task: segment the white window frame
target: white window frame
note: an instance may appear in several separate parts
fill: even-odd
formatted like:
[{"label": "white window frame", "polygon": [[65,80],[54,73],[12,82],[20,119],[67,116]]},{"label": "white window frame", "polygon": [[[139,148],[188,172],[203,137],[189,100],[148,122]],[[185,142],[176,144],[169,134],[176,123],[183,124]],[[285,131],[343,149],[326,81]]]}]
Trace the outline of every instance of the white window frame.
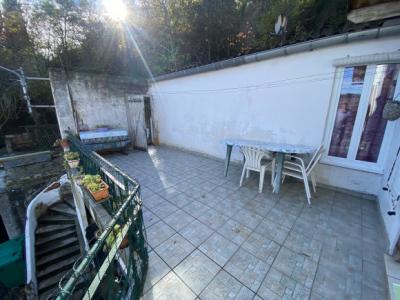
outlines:
[{"label": "white window frame", "polygon": [[[362,135],[363,126],[368,108],[370,94],[374,77],[376,72],[377,65],[382,63],[373,64],[369,62],[339,66],[336,68],[333,88],[327,121],[326,131],[324,144],[326,150],[321,162],[330,165],[348,168],[374,173],[383,174],[384,170],[384,164],[389,150],[390,142],[393,137],[395,124],[391,121],[388,121],[385,131],[377,162],[369,162],[356,160],[357,151]],[[340,96],[343,79],[344,71],[346,67],[357,66],[365,65],[367,66],[362,93],[360,99],[357,114],[354,125],[347,156],[346,158],[331,156],[328,155],[330,145]],[[400,92],[400,79],[399,77],[395,90],[395,96]],[[400,63],[398,62],[384,62],[387,63]]]}]

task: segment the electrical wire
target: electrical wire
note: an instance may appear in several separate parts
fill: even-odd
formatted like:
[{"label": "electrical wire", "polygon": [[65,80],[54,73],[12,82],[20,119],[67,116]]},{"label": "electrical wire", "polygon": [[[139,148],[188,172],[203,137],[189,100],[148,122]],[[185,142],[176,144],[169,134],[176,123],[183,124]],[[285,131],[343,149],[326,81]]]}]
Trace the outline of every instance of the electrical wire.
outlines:
[{"label": "electrical wire", "polygon": [[[230,92],[243,90],[260,89],[273,88],[281,86],[287,86],[295,84],[308,83],[312,83],[322,81],[333,80],[336,73],[336,71],[332,71],[334,72],[312,74],[304,76],[283,79],[278,81],[264,82],[258,84],[236,87],[232,87],[213,89],[182,90],[170,91],[162,91],[158,90],[156,83],[156,89],[152,94],[167,94],[171,95],[178,94],[194,94],[216,92]],[[374,70],[369,70],[364,72],[364,76],[368,74],[380,74]],[[343,78],[344,79],[352,78],[352,74],[350,75],[344,75]],[[385,73],[385,70],[380,72]]]}]

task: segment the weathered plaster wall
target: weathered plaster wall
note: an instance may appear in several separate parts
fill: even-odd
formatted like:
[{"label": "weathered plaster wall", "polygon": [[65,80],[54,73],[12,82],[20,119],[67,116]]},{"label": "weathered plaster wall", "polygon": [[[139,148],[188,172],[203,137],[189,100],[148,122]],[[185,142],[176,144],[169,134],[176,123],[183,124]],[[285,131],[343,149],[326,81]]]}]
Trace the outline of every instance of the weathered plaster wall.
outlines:
[{"label": "weathered plaster wall", "polygon": [[[158,131],[160,143],[172,145],[209,154],[221,158],[225,157],[225,147],[220,141],[225,138],[241,138],[303,144],[316,146],[323,142],[326,123],[334,80],[334,70],[333,61],[348,56],[356,56],[395,51],[400,48],[399,38],[383,38],[379,39],[348,44],[266,60],[245,65],[158,82],[152,85],[150,89],[153,99],[154,122]],[[382,174],[359,171],[325,164],[318,168],[320,182],[330,185],[376,195],[381,187]],[[236,152],[235,159],[241,159]]]},{"label": "weathered plaster wall", "polygon": [[[124,78],[97,74],[70,72],[67,79],[65,72],[53,68],[50,72],[50,80],[54,98],[61,133],[70,128],[76,132],[76,123],[79,128],[84,128],[93,129],[100,126],[108,126],[129,129],[129,124],[127,119],[131,117],[131,113],[127,107],[127,101],[134,98],[138,95],[146,94],[147,88],[146,84]],[[74,114],[76,121],[74,120]]]},{"label": "weathered plaster wall", "polygon": [[64,72],[57,70],[50,70],[49,72],[50,84],[56,109],[56,113],[61,134],[63,136],[67,130],[77,133],[76,123],[74,119],[74,113],[73,115],[72,105],[69,93],[67,84],[66,75]]}]

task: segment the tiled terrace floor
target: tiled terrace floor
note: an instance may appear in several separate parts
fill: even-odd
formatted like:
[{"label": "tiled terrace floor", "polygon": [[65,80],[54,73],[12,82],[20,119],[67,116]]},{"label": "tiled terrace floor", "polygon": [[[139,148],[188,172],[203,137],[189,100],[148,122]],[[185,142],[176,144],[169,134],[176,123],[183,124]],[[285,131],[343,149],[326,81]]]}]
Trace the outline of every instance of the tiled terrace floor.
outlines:
[{"label": "tiled terrace floor", "polygon": [[149,269],[145,286],[144,299],[361,299],[387,299],[383,262],[384,234],[375,202],[320,188],[314,198],[312,207],[307,206],[302,184],[292,181],[285,182],[279,195],[272,195],[267,176],[263,194],[257,194],[258,175],[254,174],[239,188],[240,167],[232,164],[228,177],[223,177],[223,162],[171,148],[157,147],[145,152],[133,152],[128,155],[112,155],[106,157],[139,181],[142,187],[143,208],[150,253]]}]

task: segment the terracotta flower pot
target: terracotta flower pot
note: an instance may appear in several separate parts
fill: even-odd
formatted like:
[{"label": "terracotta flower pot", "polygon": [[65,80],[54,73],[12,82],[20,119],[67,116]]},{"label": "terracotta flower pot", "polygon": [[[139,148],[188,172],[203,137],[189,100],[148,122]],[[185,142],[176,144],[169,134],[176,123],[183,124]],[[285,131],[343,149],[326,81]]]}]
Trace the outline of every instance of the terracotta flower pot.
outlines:
[{"label": "terracotta flower pot", "polygon": [[66,151],[69,151],[70,147],[69,146],[68,140],[66,139],[61,139],[60,143],[61,147]]},{"label": "terracotta flower pot", "polygon": [[109,187],[103,180],[102,183],[104,186],[104,187],[97,191],[93,191],[89,189],[88,189],[91,194],[95,200],[96,201],[100,201],[104,199],[108,198],[109,194]]},{"label": "terracotta flower pot", "polygon": [[119,249],[124,249],[129,246],[129,241],[127,237],[125,237],[122,241],[119,247]]}]

